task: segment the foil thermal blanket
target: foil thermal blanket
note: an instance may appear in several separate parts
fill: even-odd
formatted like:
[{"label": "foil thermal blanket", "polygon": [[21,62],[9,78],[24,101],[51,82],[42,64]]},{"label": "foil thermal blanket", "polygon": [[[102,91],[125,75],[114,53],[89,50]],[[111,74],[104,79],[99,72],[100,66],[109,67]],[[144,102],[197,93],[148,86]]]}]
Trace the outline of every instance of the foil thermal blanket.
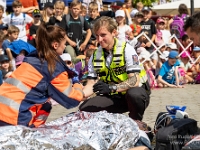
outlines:
[{"label": "foil thermal blanket", "polygon": [[112,114],[105,111],[98,112],[94,113],[86,112],[82,112],[78,111],[78,112],[67,115],[56,120],[45,124],[37,128],[30,128],[22,126],[8,126],[0,127],[0,149],[19,150],[65,150],[63,149],[72,150],[94,150],[92,149],[101,150],[106,150],[110,149],[121,150],[125,150],[133,147],[139,138],[139,129],[136,123],[130,118],[124,115],[120,114]]}]

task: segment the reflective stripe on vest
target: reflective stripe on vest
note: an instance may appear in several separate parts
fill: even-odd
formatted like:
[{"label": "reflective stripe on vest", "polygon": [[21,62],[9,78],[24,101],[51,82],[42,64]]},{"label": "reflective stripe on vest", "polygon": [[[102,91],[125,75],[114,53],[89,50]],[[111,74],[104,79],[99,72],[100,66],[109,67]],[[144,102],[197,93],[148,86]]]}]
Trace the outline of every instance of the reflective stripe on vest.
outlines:
[{"label": "reflective stripe on vest", "polygon": [[127,76],[125,62],[125,47],[126,43],[125,42],[121,42],[116,39],[115,40],[115,44],[113,50],[113,57],[110,65],[108,69],[106,66],[106,61],[104,57],[104,52],[102,48],[100,47],[94,52],[93,57],[93,63],[94,69],[96,72],[96,73],[100,75],[102,81],[107,82],[107,83],[112,82],[119,83],[124,81],[127,80],[128,77]]},{"label": "reflective stripe on vest", "polygon": [[147,76],[146,71],[143,66],[143,64],[140,64],[140,66],[141,70],[139,75],[140,77],[140,81],[139,86],[142,86],[142,84],[147,82],[148,81],[148,77]]}]

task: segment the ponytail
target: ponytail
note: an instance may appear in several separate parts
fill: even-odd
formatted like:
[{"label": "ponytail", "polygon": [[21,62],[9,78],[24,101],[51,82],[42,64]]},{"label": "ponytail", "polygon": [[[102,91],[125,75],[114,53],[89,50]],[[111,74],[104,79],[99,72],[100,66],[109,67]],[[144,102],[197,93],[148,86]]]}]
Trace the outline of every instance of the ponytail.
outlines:
[{"label": "ponytail", "polygon": [[48,69],[51,75],[55,71],[56,61],[59,61],[59,58],[57,53],[53,47],[52,44],[53,42],[57,42],[59,43],[63,40],[64,40],[66,35],[65,30],[57,26],[47,25],[44,23],[42,23],[39,27],[36,34],[36,46],[39,58],[40,59],[42,63],[46,60],[48,65]]}]

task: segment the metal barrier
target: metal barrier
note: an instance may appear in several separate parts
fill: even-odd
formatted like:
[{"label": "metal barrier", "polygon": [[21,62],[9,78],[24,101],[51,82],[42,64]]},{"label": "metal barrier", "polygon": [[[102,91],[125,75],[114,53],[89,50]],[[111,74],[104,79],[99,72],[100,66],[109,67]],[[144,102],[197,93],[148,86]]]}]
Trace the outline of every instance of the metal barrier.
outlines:
[{"label": "metal barrier", "polygon": [[[160,50],[160,48],[167,44],[168,43],[164,43],[160,46],[158,47],[153,43],[155,42],[152,42],[150,38],[143,32],[137,36],[136,39],[140,38],[141,36],[145,36],[148,41],[153,45],[154,49],[154,51],[150,54],[149,58],[150,57],[155,53],[159,53],[165,57]],[[174,33],[169,39],[169,41],[174,38],[175,38],[176,41],[182,49],[183,50],[178,56],[180,57],[193,43],[193,41],[191,41],[187,47],[184,47],[177,37],[176,36]],[[200,56],[194,60],[193,60],[191,56],[188,56],[188,59],[189,57],[191,63],[194,64],[195,64],[200,57]],[[143,60],[141,63],[143,64],[146,60]]]}]

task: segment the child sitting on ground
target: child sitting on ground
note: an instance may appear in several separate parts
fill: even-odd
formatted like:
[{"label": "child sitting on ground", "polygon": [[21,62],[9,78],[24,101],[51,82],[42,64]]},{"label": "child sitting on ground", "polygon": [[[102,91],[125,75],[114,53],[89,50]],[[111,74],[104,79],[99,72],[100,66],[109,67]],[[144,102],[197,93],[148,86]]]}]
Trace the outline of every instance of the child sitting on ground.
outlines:
[{"label": "child sitting on ground", "polygon": [[170,43],[166,44],[166,50],[170,52],[172,50],[178,51],[177,45],[174,43]]},{"label": "child sitting on ground", "polygon": [[31,52],[37,49],[30,44],[21,40],[17,40],[15,41],[14,41],[10,44],[6,50],[7,53],[9,58],[12,62],[13,68],[15,70],[17,66],[16,65],[15,59],[19,56],[22,55],[22,57],[25,56]]},{"label": "child sitting on ground", "polygon": [[73,62],[72,64],[72,59],[70,55],[71,54],[66,53],[62,53],[64,54],[60,55],[61,58],[65,63],[68,68],[73,71],[78,75],[76,77],[75,75],[72,79],[73,84],[77,82],[79,82],[78,73],[75,69],[74,66]]},{"label": "child sitting on ground", "polygon": [[158,18],[156,24],[157,31],[156,34],[155,41],[156,45],[159,43],[164,42],[163,39],[162,31],[160,31],[164,29],[164,27],[165,23],[163,19],[162,18]]},{"label": "child sitting on ground", "polygon": [[178,53],[179,52],[171,50],[173,51],[170,51],[168,58],[168,60],[164,63],[163,64],[160,70],[158,77],[158,86],[161,87],[176,87],[174,88],[178,87],[180,88],[184,87],[180,85],[180,83],[178,75],[178,67],[180,64],[178,60],[177,62],[178,57]]},{"label": "child sitting on ground", "polygon": [[19,28],[13,25],[10,25],[7,31],[8,33],[5,38],[7,38],[3,41],[2,46],[2,48],[4,52],[5,55],[8,55],[6,51],[6,50],[10,44],[12,42],[16,40],[17,40],[19,33]]},{"label": "child sitting on ground", "polygon": [[88,62],[90,58],[93,54],[94,50],[92,49],[88,49],[86,52],[86,58],[83,60],[82,60],[76,64],[75,63],[75,68],[79,75],[79,79],[82,84],[83,82],[83,85],[85,85],[87,80],[88,70]]},{"label": "child sitting on ground", "polygon": [[12,66],[9,59],[6,55],[0,55],[0,70],[2,71],[2,75],[3,79],[4,80],[10,76],[13,70]]},{"label": "child sitting on ground", "polygon": [[[186,34],[182,36],[182,44],[185,49],[191,42],[190,37],[189,39],[188,34],[187,36]],[[190,53],[188,54],[192,54],[193,46],[194,45],[190,45],[187,49],[187,51]],[[180,54],[183,50],[181,46],[180,45],[179,52]]]},{"label": "child sitting on ground", "polygon": [[3,54],[4,54],[4,52],[2,48],[2,44],[4,40],[5,36],[3,33],[3,31],[0,31],[0,55]]},{"label": "child sitting on ground", "polygon": [[194,62],[195,60],[195,64],[193,64],[191,71],[192,69],[192,75],[189,76],[192,76],[194,79],[196,84],[200,84],[200,47],[194,47],[193,50],[194,60],[195,58]]},{"label": "child sitting on ground", "polygon": [[141,47],[137,49],[137,54],[138,52],[140,62],[142,63],[145,70],[147,74],[148,80],[150,87],[156,87],[157,85],[154,74],[153,75],[152,69],[156,69],[153,67],[155,67],[153,63],[150,58],[150,53],[143,47]]},{"label": "child sitting on ground", "polygon": [[190,76],[191,73],[190,70],[192,68],[192,64],[190,62],[189,56],[190,56],[189,52],[185,51],[186,52],[182,53],[181,57],[180,66],[178,70],[179,70],[179,75],[182,81],[181,81],[183,84],[188,83],[194,83],[194,79],[191,77]]}]

